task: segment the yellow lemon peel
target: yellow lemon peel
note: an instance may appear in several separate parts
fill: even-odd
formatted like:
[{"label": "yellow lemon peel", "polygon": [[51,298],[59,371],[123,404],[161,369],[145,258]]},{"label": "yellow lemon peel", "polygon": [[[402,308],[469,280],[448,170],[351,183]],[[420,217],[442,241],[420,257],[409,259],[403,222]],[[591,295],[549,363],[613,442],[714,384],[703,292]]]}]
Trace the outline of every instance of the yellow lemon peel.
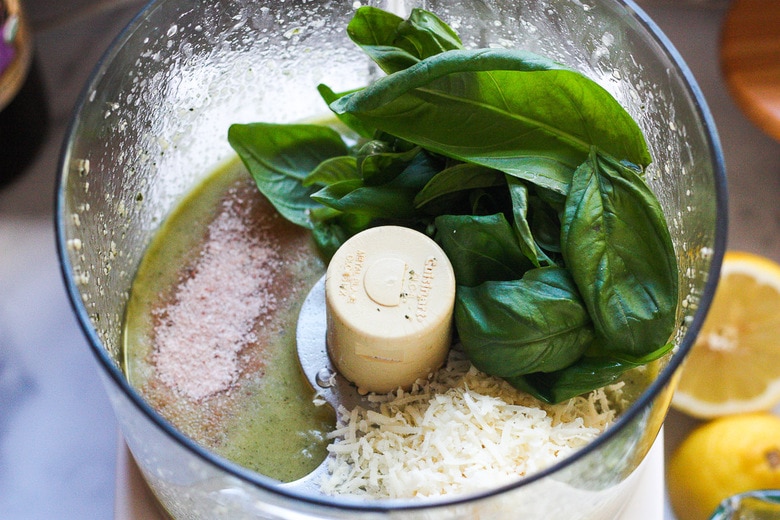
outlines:
[{"label": "yellow lemon peel", "polygon": [[667,471],[667,487],[671,503],[678,520],[707,520],[722,500],[735,494],[753,490],[780,488],[780,417],[768,413],[760,412],[718,418],[695,429],[682,443],[672,455]]}]

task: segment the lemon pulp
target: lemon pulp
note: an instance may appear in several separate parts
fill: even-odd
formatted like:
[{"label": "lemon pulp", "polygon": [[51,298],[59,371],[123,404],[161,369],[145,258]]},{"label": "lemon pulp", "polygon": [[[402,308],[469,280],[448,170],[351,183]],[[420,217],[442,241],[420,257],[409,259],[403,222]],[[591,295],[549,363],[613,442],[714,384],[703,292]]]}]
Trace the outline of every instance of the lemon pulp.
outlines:
[{"label": "lemon pulp", "polygon": [[749,253],[729,251],[725,256],[719,285],[706,320],[682,371],[679,385],[672,404],[677,408],[691,415],[702,418],[710,418],[736,413],[769,410],[780,401],[780,265],[766,258]]}]

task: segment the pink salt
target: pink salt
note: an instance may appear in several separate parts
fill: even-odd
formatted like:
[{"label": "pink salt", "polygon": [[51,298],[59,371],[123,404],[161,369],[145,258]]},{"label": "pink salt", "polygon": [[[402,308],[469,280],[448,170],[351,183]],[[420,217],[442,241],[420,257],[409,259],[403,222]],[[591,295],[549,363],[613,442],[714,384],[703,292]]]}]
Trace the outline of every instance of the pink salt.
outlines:
[{"label": "pink salt", "polygon": [[256,340],[253,330],[255,324],[274,309],[276,303],[272,291],[275,268],[279,261],[278,253],[248,231],[245,223],[250,209],[229,198],[224,203],[220,213],[208,228],[208,239],[198,258],[191,275],[179,285],[173,302],[156,313],[159,321],[155,329],[155,350],[153,355],[159,377],[162,382],[184,396],[196,401],[230,389],[237,381],[241,370],[240,353],[247,345]]}]

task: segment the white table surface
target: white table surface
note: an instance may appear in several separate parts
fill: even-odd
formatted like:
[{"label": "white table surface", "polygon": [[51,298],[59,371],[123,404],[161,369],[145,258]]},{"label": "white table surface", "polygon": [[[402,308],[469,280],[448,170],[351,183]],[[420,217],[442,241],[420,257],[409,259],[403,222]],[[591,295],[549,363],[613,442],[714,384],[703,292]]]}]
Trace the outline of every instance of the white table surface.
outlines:
[{"label": "white table surface", "polygon": [[[115,419],[97,374],[97,365],[74,319],[60,278],[54,246],[52,204],[58,154],[67,121],[80,88],[104,49],[144,2],[139,0],[25,0],[36,33],[38,54],[52,113],[50,133],[36,161],[20,179],[0,192],[0,518],[7,520],[31,520],[110,519],[114,517],[117,461],[117,435]],[[725,11],[723,0],[714,7],[703,7],[701,2],[647,0],[640,2],[677,47],[689,65],[711,107],[722,140],[730,184],[730,247],[756,252],[780,261],[780,144],[767,137],[743,116],[726,91],[719,69],[717,56],[719,31]],[[666,425],[667,453],[694,422],[672,411]],[[665,520],[674,519],[666,507]]]}]

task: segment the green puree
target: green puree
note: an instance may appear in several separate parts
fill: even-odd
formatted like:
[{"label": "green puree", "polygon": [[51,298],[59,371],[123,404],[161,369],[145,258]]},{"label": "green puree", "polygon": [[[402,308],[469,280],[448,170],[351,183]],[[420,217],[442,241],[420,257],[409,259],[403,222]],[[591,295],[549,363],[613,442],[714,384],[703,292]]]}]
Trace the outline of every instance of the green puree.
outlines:
[{"label": "green puree", "polygon": [[[126,311],[124,335],[124,366],[128,379],[159,412],[193,440],[227,459],[272,478],[287,482],[303,477],[316,468],[326,457],[325,433],[333,429],[335,418],[329,406],[313,406],[313,391],[300,372],[295,349],[295,325],[300,307],[310,288],[324,272],[324,266],[313,250],[308,233],[276,216],[271,206],[264,200],[240,163],[235,161],[214,172],[180,204],[156,234],[137,272]],[[222,203],[231,197],[251,209],[248,227],[259,222],[265,226],[264,241],[274,244],[280,260],[270,285],[276,299],[274,309],[256,323],[252,331],[255,337],[240,353],[240,373],[229,389],[195,400],[163,383],[155,363],[155,325],[159,325],[160,310],[176,300],[176,290],[192,272],[200,253],[209,239],[208,226],[216,218]]]}]

